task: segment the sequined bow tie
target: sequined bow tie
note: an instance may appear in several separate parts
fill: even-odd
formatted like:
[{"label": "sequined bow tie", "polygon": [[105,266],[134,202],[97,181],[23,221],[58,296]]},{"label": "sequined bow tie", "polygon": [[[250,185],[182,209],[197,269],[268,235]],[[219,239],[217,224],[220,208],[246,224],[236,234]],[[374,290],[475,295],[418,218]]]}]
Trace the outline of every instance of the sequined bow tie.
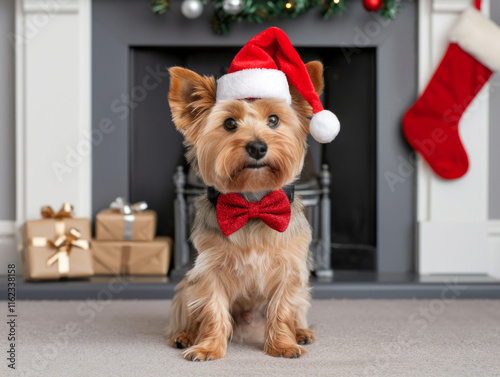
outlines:
[{"label": "sequined bow tie", "polygon": [[257,218],[276,231],[283,232],[287,229],[291,215],[291,210],[288,198],[283,189],[267,193],[259,202],[249,202],[241,196],[235,193],[224,194],[220,194],[217,201],[216,210],[217,218],[219,226],[222,232],[226,237],[237,231],[247,223],[249,218]]}]

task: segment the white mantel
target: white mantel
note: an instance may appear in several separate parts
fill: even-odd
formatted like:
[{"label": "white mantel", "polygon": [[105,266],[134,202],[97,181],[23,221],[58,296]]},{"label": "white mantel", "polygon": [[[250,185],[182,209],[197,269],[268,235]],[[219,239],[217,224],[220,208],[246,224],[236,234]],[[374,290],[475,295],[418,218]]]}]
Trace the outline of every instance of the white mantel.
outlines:
[{"label": "white mantel", "polygon": [[[471,104],[460,122],[459,131],[470,160],[470,168],[466,175],[458,180],[449,181],[438,178],[421,158],[418,165],[417,209],[418,255],[417,265],[421,274],[444,273],[463,273],[500,275],[500,244],[496,239],[499,234],[496,223],[488,221],[489,152],[488,148],[489,132],[489,85],[486,85]],[[420,0],[419,5],[419,85],[420,93],[424,90],[436,67],[442,58],[448,43],[447,36],[450,29],[462,11],[473,5],[473,0]],[[489,0],[482,0],[482,14],[489,16]]]},{"label": "white mantel", "polygon": [[[40,206],[46,204],[57,206],[64,200],[74,203],[77,215],[89,217],[91,213],[91,153],[88,138],[91,128],[91,0],[18,0],[16,12],[16,72],[17,226],[21,226],[27,218],[38,218]],[[418,268],[421,273],[461,273],[500,274],[500,227],[488,221],[488,97],[487,85],[460,126],[460,131],[471,161],[470,170],[464,178],[454,181],[444,181],[435,176],[423,162],[419,161],[417,198]],[[447,43],[446,33],[462,11],[472,4],[472,0],[419,0],[419,89],[423,90],[441,58]],[[483,0],[483,11],[487,16],[489,9],[489,0]],[[64,173],[65,168],[72,170],[69,174]]]},{"label": "white mantel", "polygon": [[39,217],[40,206],[46,204],[60,206],[63,200],[74,204],[77,216],[89,217],[91,212],[91,149],[87,136],[91,131],[91,0],[18,0],[16,6],[16,120],[17,224],[22,225],[25,220]]}]

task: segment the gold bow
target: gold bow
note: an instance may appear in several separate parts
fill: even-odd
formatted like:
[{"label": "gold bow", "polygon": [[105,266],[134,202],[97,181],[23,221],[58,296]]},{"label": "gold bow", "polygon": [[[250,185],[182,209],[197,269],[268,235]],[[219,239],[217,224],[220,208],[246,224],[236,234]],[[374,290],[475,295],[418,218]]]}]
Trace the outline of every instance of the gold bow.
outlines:
[{"label": "gold bow", "polygon": [[72,218],[73,206],[69,203],[64,203],[59,211],[60,212],[55,213],[51,206],[43,206],[41,209],[41,216],[44,218],[52,218],[59,219],[68,218]]},{"label": "gold bow", "polygon": [[130,203],[124,201],[123,197],[118,197],[110,204],[109,208],[115,211],[119,212],[123,214],[128,215],[146,210],[148,207],[147,203],[144,201],[138,202],[134,204],[130,204]]},{"label": "gold bow", "polygon": [[55,241],[48,240],[46,237],[33,237],[30,241],[31,245],[35,247],[48,247],[58,249],[55,253],[48,258],[47,262],[47,266],[51,266],[58,261],[58,267],[59,273],[63,276],[68,274],[69,270],[69,255],[72,247],[77,247],[86,250],[90,249],[88,240],[78,239],[81,237],[81,233],[75,228],[71,228],[67,234],[60,234]]}]

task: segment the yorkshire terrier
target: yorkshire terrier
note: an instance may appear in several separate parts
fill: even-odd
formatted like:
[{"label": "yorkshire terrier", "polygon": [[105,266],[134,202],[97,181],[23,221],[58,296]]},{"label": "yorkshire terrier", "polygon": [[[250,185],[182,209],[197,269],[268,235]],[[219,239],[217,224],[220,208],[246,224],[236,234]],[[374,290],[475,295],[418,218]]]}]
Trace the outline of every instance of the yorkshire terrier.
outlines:
[{"label": "yorkshire terrier", "polygon": [[[195,218],[191,234],[191,240],[198,253],[194,266],[177,286],[171,309],[169,332],[171,346],[182,349],[184,358],[195,361],[214,360],[225,356],[229,339],[233,337],[248,342],[263,342],[265,354],[277,357],[298,358],[307,351],[301,346],[315,342],[315,332],[308,327],[306,316],[311,302],[309,282],[310,265],[308,259],[311,230],[300,198],[293,195],[293,183],[301,173],[307,148],[306,141],[313,109],[294,86],[290,85],[287,89],[291,99],[265,98],[218,99],[216,82],[213,77],[202,76],[185,68],[174,67],[169,70],[171,79],[168,97],[175,127],[184,135],[187,150],[186,157],[191,166],[210,189],[195,200]],[[267,200],[265,195],[278,190],[286,202],[289,212],[274,204],[290,222],[285,226],[273,224],[273,219],[257,218],[255,206]],[[248,217],[238,225],[241,206],[237,205],[236,217],[220,219],[215,212],[227,205],[220,197],[230,197],[247,202]],[[323,91],[323,66],[318,60],[304,65],[317,96]]]}]

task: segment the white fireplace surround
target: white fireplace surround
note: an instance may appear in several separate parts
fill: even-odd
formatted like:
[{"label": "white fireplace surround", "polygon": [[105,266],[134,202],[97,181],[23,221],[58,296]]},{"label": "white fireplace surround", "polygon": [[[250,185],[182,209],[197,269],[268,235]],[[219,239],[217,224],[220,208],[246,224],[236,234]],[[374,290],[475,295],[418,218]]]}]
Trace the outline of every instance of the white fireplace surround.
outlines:
[{"label": "white fireplace surround", "polygon": [[[16,11],[16,117],[17,225],[20,230],[25,220],[38,217],[40,206],[47,203],[60,203],[63,198],[75,205],[78,216],[91,217],[91,151],[89,139],[91,128],[91,0],[18,0]],[[463,178],[455,181],[445,181],[436,177],[422,160],[418,161],[417,214],[415,230],[417,234],[417,267],[420,274],[486,274],[500,278],[500,221],[488,221],[488,181],[489,85],[486,85],[469,108],[460,125],[460,132],[471,161],[470,170]],[[448,32],[460,13],[472,4],[472,0],[419,0],[419,90],[423,90],[445,51]],[[483,14],[489,15],[489,0],[483,0]]]}]

